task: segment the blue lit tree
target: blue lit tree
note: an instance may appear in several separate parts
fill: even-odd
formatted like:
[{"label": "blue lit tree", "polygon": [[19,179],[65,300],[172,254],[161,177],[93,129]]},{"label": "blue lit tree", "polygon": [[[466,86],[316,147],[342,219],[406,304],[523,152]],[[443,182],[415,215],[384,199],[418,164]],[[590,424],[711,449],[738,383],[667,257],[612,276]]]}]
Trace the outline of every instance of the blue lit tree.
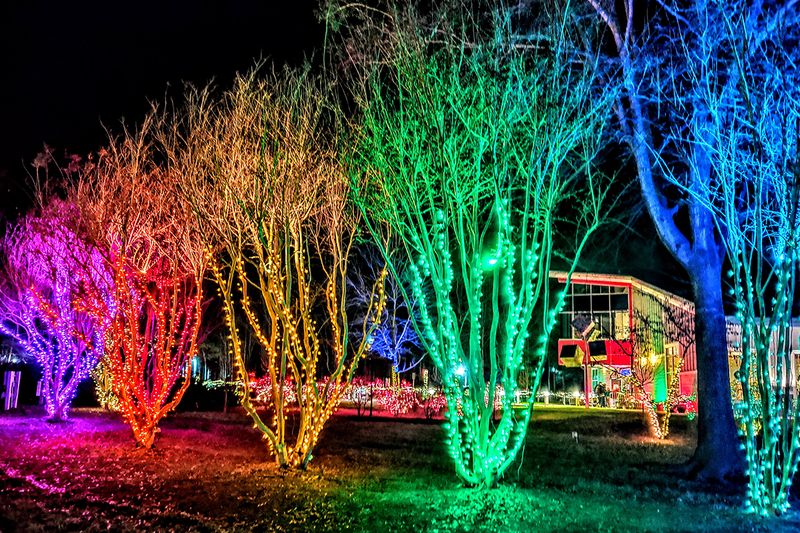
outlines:
[{"label": "blue lit tree", "polygon": [[[586,0],[585,4],[608,30],[609,42],[601,44],[600,49],[613,51],[605,59],[610,82],[620,88],[615,114],[621,140],[633,158],[643,199],[661,240],[689,276],[696,308],[695,325],[697,356],[698,417],[698,445],[688,467],[690,473],[713,480],[742,473],[742,461],[730,398],[730,383],[721,279],[725,253],[713,216],[703,205],[708,198],[676,194],[669,181],[676,176],[695,191],[707,190],[714,177],[709,163],[710,155],[707,143],[693,136],[713,122],[709,109],[693,96],[695,88],[720,83],[735,66],[730,56],[717,55],[719,70],[705,72],[710,77],[697,77],[695,58],[716,53],[710,40],[724,30],[724,18],[707,14],[714,2],[692,1],[678,5],[670,0],[636,1]],[[705,23],[715,26],[706,34],[697,28]],[[758,16],[761,3],[753,2],[753,13]]]},{"label": "blue lit tree", "polygon": [[[388,276],[385,281],[385,304],[380,323],[370,334],[368,352],[390,361],[395,372],[399,373],[408,372],[416,367],[422,362],[424,355],[421,342],[414,325],[414,319],[419,320],[419,313],[413,301],[405,300],[410,295],[409,291],[399,285],[403,282],[395,276]],[[384,268],[384,261],[379,252],[369,249],[362,254],[362,267],[356,270],[354,274],[347,279],[351,289],[348,307],[353,310],[353,318],[350,322],[351,332],[356,346],[360,344],[364,323],[371,320],[367,313],[371,302],[374,283],[379,280]],[[401,266],[398,270],[401,274],[404,270]]]},{"label": "blue lit tree", "polygon": [[737,410],[748,468],[747,509],[767,516],[787,511],[789,491],[800,457],[800,404],[793,389],[797,379],[791,344],[791,314],[800,295],[795,284],[800,267],[800,152],[797,147],[800,128],[800,20],[796,1],[775,5],[741,0],[733,2],[708,2],[703,5],[706,17],[698,17],[691,53],[687,53],[687,70],[704,83],[696,83],[689,95],[692,103],[706,112],[705,120],[690,123],[688,130],[674,134],[687,136],[694,144],[701,144],[708,159],[690,159],[692,169],[709,168],[712,179],[699,186],[676,177],[675,183],[712,216],[731,263],[727,276],[742,332],[737,351],[741,351],[741,364],[736,374],[741,400]]},{"label": "blue lit tree", "polygon": [[[512,41],[505,17],[475,22],[470,5],[459,5],[457,10],[426,20],[412,10],[391,10],[385,17],[367,11],[367,30],[347,29],[356,34],[348,49],[348,60],[361,53],[367,65],[364,92],[357,95],[363,115],[357,134],[357,148],[350,169],[360,187],[355,191],[369,226],[379,242],[385,227],[401,241],[396,250],[383,250],[388,265],[396,274],[399,256],[411,272],[410,293],[420,313],[416,323],[428,357],[441,374],[447,402],[445,430],[449,452],[459,477],[469,486],[493,486],[517,457],[526,435],[533,404],[513,407],[520,380],[527,373],[535,394],[545,366],[544,348],[564,295],[551,294],[548,280],[557,214],[562,208],[580,225],[578,255],[602,217],[604,197],[593,166],[611,103],[610,94],[595,91],[595,60],[566,47],[568,26],[563,19],[544,25],[530,43]],[[500,404],[499,420],[493,417],[496,401]],[[363,33],[381,36],[371,42]],[[357,43],[373,43],[357,51]]]}]

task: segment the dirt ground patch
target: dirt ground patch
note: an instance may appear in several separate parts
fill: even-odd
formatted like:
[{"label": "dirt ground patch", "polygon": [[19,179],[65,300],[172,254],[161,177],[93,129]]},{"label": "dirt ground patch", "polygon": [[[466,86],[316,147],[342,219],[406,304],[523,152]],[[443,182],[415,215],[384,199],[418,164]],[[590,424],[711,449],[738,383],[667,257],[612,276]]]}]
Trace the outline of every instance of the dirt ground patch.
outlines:
[{"label": "dirt ground patch", "polygon": [[501,486],[490,491],[461,488],[444,450],[440,421],[340,416],[332,418],[307,472],[283,472],[276,468],[259,436],[242,413],[180,413],[165,420],[153,451],[136,450],[128,429],[115,415],[92,409],[76,409],[68,423],[48,424],[33,414],[0,416],[0,531],[168,530],[211,531],[686,531],[800,531],[800,516],[794,514],[766,521],[741,512],[741,492],[738,488],[709,486],[681,478],[674,469],[692,453],[693,423],[675,416],[672,437],[664,443],[647,437],[639,413],[599,410],[586,414],[581,408],[537,408],[521,460],[509,470]]}]

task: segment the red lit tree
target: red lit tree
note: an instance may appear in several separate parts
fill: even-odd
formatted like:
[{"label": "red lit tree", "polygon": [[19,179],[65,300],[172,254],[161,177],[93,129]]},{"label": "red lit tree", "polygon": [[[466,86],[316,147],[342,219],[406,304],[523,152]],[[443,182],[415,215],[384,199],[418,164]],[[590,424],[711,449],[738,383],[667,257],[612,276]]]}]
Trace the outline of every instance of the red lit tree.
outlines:
[{"label": "red lit tree", "polygon": [[75,193],[80,205],[92,228],[93,239],[107,251],[107,263],[114,276],[115,288],[113,301],[115,313],[90,290],[84,302],[95,316],[114,316],[106,340],[107,351],[103,363],[112,383],[112,390],[124,419],[132,428],[136,442],[147,449],[153,445],[159,420],[178,405],[189,383],[192,357],[197,353],[202,310],[202,279],[205,267],[205,253],[191,214],[180,198],[177,176],[171,169],[160,167],[152,134],[161,125],[154,111],[137,131],[125,131],[121,137],[111,139],[110,148],[102,153],[96,169],[78,181]]},{"label": "red lit tree", "polygon": [[108,340],[111,347],[103,362],[112,377],[112,387],[123,416],[132,429],[137,442],[148,449],[153,443],[159,420],[178,405],[189,383],[190,361],[196,352],[201,315],[201,290],[199,281],[183,272],[174,263],[162,258],[143,273],[122,260],[116,269],[116,302],[119,308],[109,331]]}]

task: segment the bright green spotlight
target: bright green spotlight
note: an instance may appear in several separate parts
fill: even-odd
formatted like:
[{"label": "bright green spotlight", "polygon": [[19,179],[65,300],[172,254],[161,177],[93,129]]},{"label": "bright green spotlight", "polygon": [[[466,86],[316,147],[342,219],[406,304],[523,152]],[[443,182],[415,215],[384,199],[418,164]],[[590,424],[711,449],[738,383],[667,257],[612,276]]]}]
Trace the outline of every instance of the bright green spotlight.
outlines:
[{"label": "bright green spotlight", "polygon": [[489,255],[484,256],[482,260],[482,270],[486,271],[494,269],[498,265],[499,259],[499,255],[500,255],[499,251],[495,252],[494,251]]}]

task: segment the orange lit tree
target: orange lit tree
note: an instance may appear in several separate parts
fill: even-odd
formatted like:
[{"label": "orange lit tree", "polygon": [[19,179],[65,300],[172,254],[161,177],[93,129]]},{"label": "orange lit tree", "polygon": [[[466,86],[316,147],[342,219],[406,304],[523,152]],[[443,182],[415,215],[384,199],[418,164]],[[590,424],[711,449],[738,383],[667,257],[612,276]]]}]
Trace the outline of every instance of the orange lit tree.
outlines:
[{"label": "orange lit tree", "polygon": [[[153,445],[159,421],[179,403],[189,383],[190,361],[197,351],[201,319],[202,279],[205,268],[205,253],[192,214],[180,199],[177,175],[170,169],[157,164],[159,153],[152,141],[154,132],[162,123],[153,112],[138,131],[126,130],[121,137],[112,139],[109,148],[102,153],[95,170],[77,182],[75,193],[81,208],[92,226],[94,239],[107,253],[106,259],[114,278],[115,288],[113,301],[116,309],[106,336],[106,352],[102,364],[110,379],[112,391],[124,420],[130,425],[137,443],[146,448]],[[112,312],[106,304],[89,291],[84,304],[98,316],[107,316]]]},{"label": "orange lit tree", "polygon": [[[241,403],[282,467],[306,467],[327,419],[333,414],[353,377],[383,306],[382,272],[369,299],[369,320],[362,322],[361,342],[351,342],[346,303],[349,260],[359,218],[348,203],[348,181],[341,170],[330,133],[335,130],[337,113],[327,99],[324,85],[305,71],[285,71],[260,79],[255,71],[236,80],[233,88],[216,101],[210,101],[206,92],[194,92],[162,144],[172,147],[172,164],[184,176],[185,194],[193,203],[213,258],[211,269],[222,300]],[[240,316],[259,341],[262,365],[269,377],[271,394],[267,394],[268,416],[256,411],[243,346]],[[296,417],[296,435],[286,422]]]}]

